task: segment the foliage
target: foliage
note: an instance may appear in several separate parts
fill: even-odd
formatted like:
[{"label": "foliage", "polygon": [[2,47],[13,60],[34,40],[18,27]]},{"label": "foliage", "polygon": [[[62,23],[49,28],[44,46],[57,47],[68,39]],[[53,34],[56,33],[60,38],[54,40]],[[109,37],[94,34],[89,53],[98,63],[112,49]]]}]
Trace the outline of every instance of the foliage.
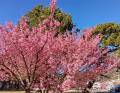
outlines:
[{"label": "foliage", "polygon": [[[52,46],[56,40],[54,38],[54,32],[50,32],[50,30],[48,34],[48,31],[44,32],[42,31],[45,29],[44,25],[42,25],[38,28],[33,28],[32,31],[33,32],[29,31],[29,24],[28,26],[24,19],[22,19],[18,27],[12,26],[14,25],[10,23],[6,26],[1,26],[0,30],[1,38],[1,43],[0,47],[1,51],[0,58],[1,71],[1,75],[0,79],[2,80],[4,79],[6,80],[11,79],[16,80],[20,82],[23,89],[28,90],[32,88],[30,87],[36,87],[33,85],[36,85],[36,82],[42,82],[44,78],[46,81],[42,83],[49,82],[50,79],[52,81],[50,82],[55,82],[56,79],[54,75],[55,75],[57,67],[57,63],[56,66],[54,63],[54,66],[51,58],[51,50]],[[43,84],[45,88],[47,86]],[[52,78],[54,78],[54,79],[53,81]],[[25,83],[24,81],[25,79]]]},{"label": "foliage", "polygon": [[115,23],[104,23],[106,24],[101,24],[96,26],[96,28],[93,33],[95,34],[93,35],[101,34],[102,38],[101,42],[103,47],[108,46],[112,46],[110,47],[114,50],[112,51],[117,50],[116,52],[118,55],[119,57],[120,55],[120,48],[119,50],[120,42],[120,25]]},{"label": "foliage", "polygon": [[[50,13],[50,8],[48,7],[43,7],[42,5],[38,5],[29,12],[24,16],[26,16],[28,20],[28,24],[31,26],[38,26],[38,24],[44,22],[42,21],[49,17],[51,12]],[[55,20],[59,21],[61,24],[61,26],[59,28],[61,33],[65,32],[67,30],[71,30],[73,26],[73,24],[71,16],[63,12],[58,8],[56,9],[55,10],[54,16]]]},{"label": "foliage", "polygon": [[[99,75],[109,70],[115,66],[116,66],[117,62],[115,58],[110,56],[111,55],[107,55],[107,50],[105,49],[100,49],[98,46],[99,40],[100,40],[99,36],[93,37],[91,39],[91,30],[93,29],[89,29],[85,32],[84,36],[77,40],[73,32],[73,34],[66,33],[65,35],[60,35],[56,38],[54,35],[56,31],[55,30],[56,26],[50,28],[53,28],[48,31],[44,31],[45,29],[47,30],[45,24],[41,25],[37,28],[33,28],[32,31],[29,31],[29,24],[28,26],[24,19],[22,19],[19,26],[15,27],[10,23],[5,27],[6,26],[1,26],[0,30],[1,36],[1,48],[0,60],[1,70],[1,75],[0,80],[6,79],[10,79],[12,78],[17,80],[21,83],[22,87],[26,90],[36,87],[55,90],[57,89],[62,90],[66,90],[70,88],[85,87],[86,87],[88,81],[94,79]],[[23,82],[24,79],[27,82]],[[49,22],[44,21],[48,24]]]},{"label": "foliage", "polygon": [[[108,55],[108,50],[105,48],[99,48],[99,46],[98,45],[101,39],[99,35],[92,37],[92,32],[95,28],[87,29],[86,30],[83,36],[79,39],[77,39],[75,33],[71,34],[66,32],[65,34],[59,34],[58,37],[55,37],[55,34],[58,29],[57,29],[60,25],[60,23],[55,20],[54,20],[53,16],[55,4],[53,1],[51,5],[51,10],[52,12],[49,18],[44,20],[43,23],[39,24],[38,27],[32,27],[30,32],[29,26],[24,18],[20,21],[19,25],[15,26],[13,24],[9,23],[5,26],[1,26],[0,29],[0,50],[1,48],[0,55],[0,80],[6,79],[5,80],[11,79],[19,81],[21,85],[26,91],[28,93],[29,93],[31,88],[32,89],[38,87],[41,89],[54,90],[53,93],[55,93],[55,91],[62,91],[67,90],[73,88],[86,88],[89,81],[94,79],[101,74],[106,72],[110,70],[117,65],[118,61],[118,59],[110,55]],[[51,0],[54,1],[56,0]]]}]

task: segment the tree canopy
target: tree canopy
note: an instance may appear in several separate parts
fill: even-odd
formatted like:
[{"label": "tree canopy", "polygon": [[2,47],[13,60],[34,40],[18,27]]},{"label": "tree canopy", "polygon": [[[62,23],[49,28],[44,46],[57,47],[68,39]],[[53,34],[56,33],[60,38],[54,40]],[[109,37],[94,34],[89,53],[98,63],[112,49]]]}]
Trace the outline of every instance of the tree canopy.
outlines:
[{"label": "tree canopy", "polygon": [[[26,16],[28,20],[28,24],[31,26],[38,26],[39,23],[42,23],[43,20],[49,17],[51,12],[50,13],[50,8],[48,7],[43,7],[42,5],[38,5],[35,7],[29,12],[24,16]],[[68,14],[62,11],[58,8],[56,8],[55,11],[54,15],[54,19],[60,22],[61,24],[60,28],[59,26],[60,32],[64,33],[62,32],[65,32],[67,30],[71,30],[73,27],[72,17]]]},{"label": "tree canopy", "polygon": [[[0,29],[0,50],[1,48],[0,55],[0,80],[7,80],[12,79],[18,81],[21,85],[24,90],[26,90],[26,93],[30,93],[30,90],[37,87],[37,88],[49,90],[54,90],[54,92],[52,93],[55,93],[55,91],[61,91],[68,90],[72,88],[83,88],[83,89],[87,87],[87,83],[92,80],[99,76],[101,74],[106,72],[117,66],[118,61],[115,57],[108,54],[108,50],[105,48],[99,48],[98,43],[99,43],[101,39],[98,35],[94,37],[90,37],[92,36],[92,30],[94,29],[88,29],[84,32],[84,36],[79,39],[77,39],[75,34],[65,33],[67,34],[59,34],[58,37],[54,37],[54,35],[57,29],[54,29],[58,26],[56,23],[56,26],[48,24],[50,20],[45,21],[42,22],[46,22],[40,25],[36,28],[33,27],[31,32],[29,29],[29,26],[24,19],[22,19],[19,24],[19,26],[15,26],[10,23],[6,25],[8,26],[1,26]],[[45,25],[49,25],[50,29]]]},{"label": "tree canopy", "polygon": [[120,55],[120,47],[119,49],[120,45],[120,24],[112,23],[104,23],[106,24],[101,24],[96,26],[95,30],[93,32],[94,35],[96,35],[100,34],[102,37],[101,42],[103,47],[106,47],[107,46],[113,50],[113,53],[115,49],[116,50],[118,51],[115,51],[119,57]]},{"label": "tree canopy", "polygon": [[98,46],[101,39],[100,35],[92,36],[94,28],[90,28],[85,31],[82,36],[78,39],[74,33],[72,34],[65,32],[67,33],[60,34],[59,33],[57,37],[55,37],[56,31],[60,31],[62,29],[56,29],[61,26],[59,22],[54,19],[55,8],[55,4],[56,0],[52,0],[51,7],[50,11],[52,11],[49,17],[45,19],[36,27],[34,27],[29,24],[28,24],[26,19],[21,19],[18,25],[15,27],[12,23],[8,23],[8,24],[4,26],[0,26],[0,76],[0,80],[6,80],[13,79],[19,82],[22,87],[26,92],[26,93],[30,93],[30,90],[34,88],[45,89],[49,91],[49,90],[53,90],[53,92],[51,93],[55,93],[59,91],[62,93],[63,91],[68,90],[73,88],[77,89],[79,88],[83,89],[83,92],[88,86],[88,82],[92,80],[94,80],[100,75],[111,70],[113,68],[117,66],[119,59],[117,59],[117,57],[109,55],[108,53],[108,49],[104,48],[101,48]]}]

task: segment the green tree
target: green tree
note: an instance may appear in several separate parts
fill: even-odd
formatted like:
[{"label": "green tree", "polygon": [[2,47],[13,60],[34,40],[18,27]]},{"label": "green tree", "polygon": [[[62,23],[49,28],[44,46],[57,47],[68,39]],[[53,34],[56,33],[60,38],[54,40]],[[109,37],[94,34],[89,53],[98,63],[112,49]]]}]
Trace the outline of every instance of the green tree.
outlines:
[{"label": "green tree", "polygon": [[[104,23],[106,24],[101,24],[97,25],[94,31],[93,30],[93,35],[95,35],[100,34],[102,37],[101,43],[102,47],[110,46],[111,47],[111,51],[114,52],[119,56],[120,56],[120,47],[119,49],[120,45],[120,24],[112,23]],[[118,51],[115,51],[116,50]]]},{"label": "green tree", "polygon": [[[28,24],[31,26],[38,26],[39,23],[43,23],[41,22],[48,17],[49,17],[50,13],[50,8],[48,7],[43,7],[42,5],[38,5],[35,7],[29,12],[24,16],[26,16],[28,20]],[[73,27],[72,17],[69,15],[63,12],[58,8],[55,10],[55,12],[54,16],[55,20],[59,21],[61,24],[62,22],[62,24],[59,29],[60,29],[60,30],[62,33],[66,31],[67,30],[71,30]]]}]

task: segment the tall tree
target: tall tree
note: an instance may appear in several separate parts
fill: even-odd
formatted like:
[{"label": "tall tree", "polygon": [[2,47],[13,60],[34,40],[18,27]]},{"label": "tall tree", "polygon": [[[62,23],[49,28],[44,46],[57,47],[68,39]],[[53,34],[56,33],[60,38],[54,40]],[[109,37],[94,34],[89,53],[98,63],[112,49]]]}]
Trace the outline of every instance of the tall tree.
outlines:
[{"label": "tall tree", "polygon": [[[38,5],[35,7],[29,12],[24,16],[26,16],[28,20],[28,24],[31,26],[38,26],[38,24],[44,22],[42,21],[50,16],[50,8],[48,7],[43,7],[42,5]],[[54,16],[55,20],[59,21],[61,24],[61,26],[59,28],[61,33],[67,32],[65,31],[67,30],[72,30],[73,26],[72,17],[68,14],[64,12],[63,12],[58,8],[56,8],[54,14]]]},{"label": "tall tree", "polygon": [[111,52],[115,52],[119,57],[120,55],[120,47],[119,49],[120,45],[120,24],[112,23],[104,23],[106,24],[101,24],[96,26],[96,28],[93,32],[94,36],[95,35],[101,34],[102,40],[101,38],[101,43],[102,47],[106,47],[106,46],[110,48],[111,50]]}]

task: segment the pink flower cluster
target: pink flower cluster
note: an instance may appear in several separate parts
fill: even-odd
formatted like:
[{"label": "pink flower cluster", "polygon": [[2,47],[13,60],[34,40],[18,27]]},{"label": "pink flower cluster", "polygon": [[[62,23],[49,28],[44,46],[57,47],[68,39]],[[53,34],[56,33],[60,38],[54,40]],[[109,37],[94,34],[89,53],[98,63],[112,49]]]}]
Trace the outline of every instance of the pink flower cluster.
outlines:
[{"label": "pink flower cluster", "polygon": [[[23,17],[17,26],[15,26],[11,23],[9,23],[5,26],[0,26],[0,76],[0,80],[7,79],[14,79],[20,82],[22,87],[26,90],[36,87],[36,86],[42,89],[52,90],[56,91],[61,90],[61,91],[66,90],[73,88],[77,88],[81,87],[84,88],[87,86],[87,82],[93,79],[94,79],[102,73],[104,73],[110,70],[118,64],[118,59],[112,56],[107,53],[108,51],[107,49],[99,48],[99,44],[101,39],[99,35],[94,37],[92,36],[92,32],[94,28],[86,29],[84,32],[83,36],[81,36],[79,40],[74,33],[70,34],[71,33],[67,32],[64,34],[59,34],[56,38],[55,35],[58,30],[57,27],[59,27],[60,23],[53,19],[49,18],[45,20],[44,21],[44,22],[37,27],[30,28],[28,24],[26,23],[26,19],[24,18]],[[54,13],[55,6],[56,2],[55,0],[52,0],[51,5],[51,12]],[[26,83],[22,81],[25,79]],[[3,77],[8,77],[6,78]]]}]

